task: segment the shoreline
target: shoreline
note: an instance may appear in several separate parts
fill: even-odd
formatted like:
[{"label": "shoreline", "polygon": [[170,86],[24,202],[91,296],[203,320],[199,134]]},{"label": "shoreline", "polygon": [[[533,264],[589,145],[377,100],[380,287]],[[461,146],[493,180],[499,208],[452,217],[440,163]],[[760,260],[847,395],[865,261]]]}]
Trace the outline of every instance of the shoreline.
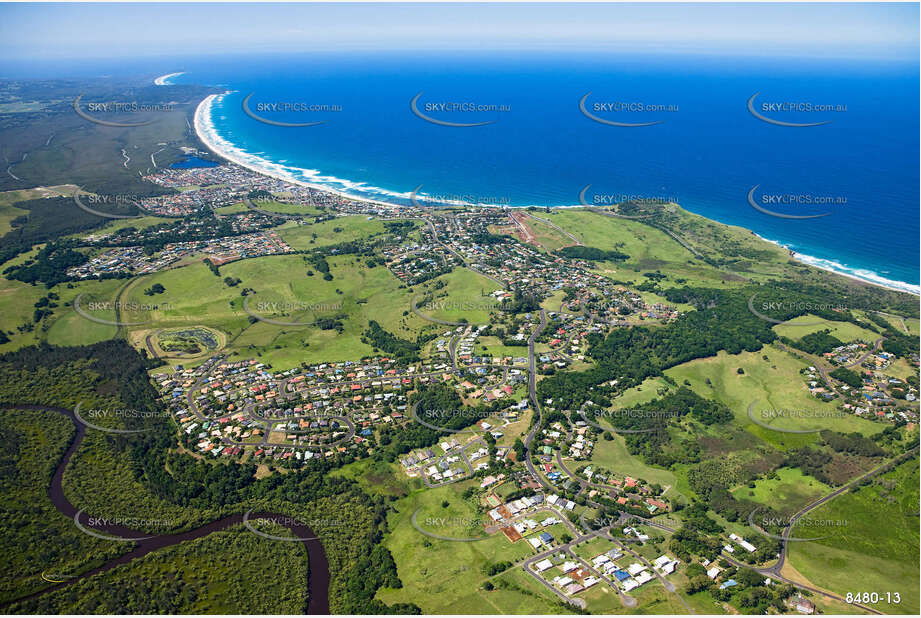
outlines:
[{"label": "shoreline", "polygon": [[[212,103],[232,91],[226,91],[220,95],[216,94],[209,95],[200,102],[195,111],[193,125],[197,137],[214,155],[259,174],[315,190],[334,194],[343,198],[366,203],[391,207],[407,207],[407,205],[373,199],[356,195],[321,184],[306,182],[278,169],[270,170],[260,166],[245,157],[254,156],[246,153],[218,135],[211,119]],[[876,286],[888,290],[921,296],[921,286],[899,281],[890,280],[868,270],[865,276],[843,270],[847,267],[833,260],[797,253],[781,242],[764,238],[752,230],[748,230],[761,240],[783,248],[789,253],[790,258],[802,264],[839,275],[866,285]],[[412,200],[412,194],[407,195],[394,192],[388,192],[395,198]],[[586,208],[581,204],[548,207],[553,209],[566,208]],[[263,161],[263,165],[272,165],[283,169],[284,165]],[[508,206],[501,206],[505,208],[525,209],[532,206]],[[461,206],[484,206],[470,204],[459,203],[450,205]],[[175,74],[169,74],[157,79],[163,79]],[[420,201],[424,201],[424,194],[420,193]],[[351,183],[359,187],[365,183]],[[313,170],[317,175],[320,171]],[[533,205],[538,208],[546,207]],[[833,264],[840,266],[835,268]]]},{"label": "shoreline", "polygon": [[872,285],[893,291],[901,292],[921,297],[921,286],[914,285],[903,282],[886,279],[875,273],[862,277],[842,269],[848,268],[836,262],[842,268],[838,269],[826,264],[833,261],[796,252],[782,242],[766,238],[753,231],[750,232],[759,239],[777,246],[787,251],[792,259],[802,264],[839,275],[864,284]]},{"label": "shoreline", "polygon": [[170,85],[167,80],[185,74],[185,72],[175,72],[162,75],[154,79],[154,85],[161,86]]}]

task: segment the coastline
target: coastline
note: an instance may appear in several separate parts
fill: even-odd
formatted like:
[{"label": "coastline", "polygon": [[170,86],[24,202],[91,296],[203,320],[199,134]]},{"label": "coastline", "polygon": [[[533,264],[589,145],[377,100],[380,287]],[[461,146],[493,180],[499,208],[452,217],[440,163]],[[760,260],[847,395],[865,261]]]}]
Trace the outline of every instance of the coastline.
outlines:
[{"label": "coastline", "polygon": [[[311,183],[298,179],[279,169],[268,169],[261,167],[246,159],[245,153],[217,135],[211,120],[211,106],[213,101],[231,92],[227,91],[220,95],[214,94],[209,95],[202,100],[197,107],[194,114],[193,127],[198,138],[214,155],[259,174],[315,190],[334,194],[340,197],[362,202],[392,207],[400,205],[353,195],[330,188],[324,185]],[[280,168],[285,167],[278,164],[273,164]]]},{"label": "coastline", "polygon": [[161,86],[167,85],[171,85],[168,80],[175,77],[185,74],[185,72],[175,72],[162,75],[158,77],[154,80],[154,85]]},{"label": "coastline", "polygon": [[[210,94],[200,102],[195,111],[193,124],[195,132],[201,142],[217,156],[256,173],[294,184],[329,193],[351,200],[390,207],[406,207],[406,205],[368,198],[332,188],[319,182],[314,184],[295,177],[282,164],[272,163],[243,151],[218,135],[211,119],[213,102],[231,93],[227,91],[222,94]],[[788,251],[792,259],[803,264],[842,276],[861,283],[921,297],[921,286],[887,279],[873,272],[859,269],[851,269],[833,260],[797,253],[781,242],[765,238],[750,230],[757,238],[781,247]],[[376,189],[395,198],[413,200],[413,193],[401,193]],[[350,184],[356,188],[367,185],[330,177],[329,181]],[[574,205],[554,206],[550,208],[585,208],[580,203]],[[298,169],[308,172],[321,178],[319,171]],[[530,206],[505,206],[509,208],[523,209]],[[179,74],[175,73],[162,76],[158,80]],[[456,206],[472,206],[472,204],[457,203]],[[258,164],[251,159],[258,159],[263,165]]]},{"label": "coastline", "polygon": [[[921,296],[921,286],[914,285],[903,282],[887,279],[869,271],[862,271],[868,274],[860,276],[849,271],[847,267],[835,261],[799,253],[789,248],[789,246],[779,241],[766,238],[752,231],[755,236],[764,241],[780,247],[787,251],[792,259],[803,264],[842,276],[862,283],[884,288],[889,290],[911,294],[917,296]],[[836,268],[830,264],[836,264]]]}]

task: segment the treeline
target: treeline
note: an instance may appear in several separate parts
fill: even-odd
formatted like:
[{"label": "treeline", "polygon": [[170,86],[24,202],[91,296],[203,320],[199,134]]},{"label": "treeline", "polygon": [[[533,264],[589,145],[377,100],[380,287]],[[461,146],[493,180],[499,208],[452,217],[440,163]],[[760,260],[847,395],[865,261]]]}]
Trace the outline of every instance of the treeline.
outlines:
[{"label": "treeline", "polygon": [[[330,476],[326,473],[345,462],[327,458],[300,469],[256,479],[253,466],[233,462],[208,464],[174,449],[176,442],[175,427],[165,414],[124,418],[125,429],[146,428],[143,433],[92,441],[93,447],[107,449],[100,460],[115,458],[119,465],[127,465],[136,481],[151,493],[133,496],[133,500],[148,501],[147,513],[152,517],[174,512],[167,505],[181,506],[189,526],[199,518],[214,518],[219,514],[244,511],[252,504],[303,519],[310,517],[334,520],[311,525],[323,540],[332,573],[330,601],[334,613],[360,614],[419,613],[415,605],[388,606],[373,597],[380,586],[400,587],[392,555],[380,544],[386,524],[386,500],[368,496],[351,480]],[[28,347],[0,356],[0,403],[30,401],[68,407],[84,397],[96,396],[126,409],[157,410],[160,404],[146,372],[153,364],[122,340],[109,340],[94,345],[63,348],[45,345]],[[72,474],[70,482],[106,484],[112,480],[104,475],[92,475],[93,456],[80,466],[82,477]],[[76,494],[87,491],[83,486]]]},{"label": "treeline", "polygon": [[387,331],[374,320],[370,320],[368,328],[363,333],[362,341],[387,354],[405,365],[419,360],[419,345],[415,343],[398,337]]},{"label": "treeline", "polygon": [[502,244],[508,241],[514,240],[511,236],[506,234],[500,235],[494,234],[487,232],[476,232],[471,235],[472,242],[481,245],[489,245]]},{"label": "treeline", "polygon": [[53,241],[62,237],[92,230],[104,225],[108,220],[91,214],[77,207],[72,198],[57,197],[28,200],[14,203],[14,207],[29,210],[28,214],[10,220],[11,230],[0,238],[0,264],[1,264],[26,251],[36,244]]},{"label": "treeline", "polygon": [[658,328],[637,327],[613,330],[604,340],[598,335],[586,337],[589,344],[588,354],[598,363],[596,367],[584,372],[560,372],[541,381],[538,386],[541,399],[552,398],[563,408],[576,408],[589,399],[597,401],[593,386],[618,378],[621,389],[636,385],[648,377],[659,375],[666,369],[694,359],[713,356],[723,349],[730,354],[757,350],[776,339],[770,323],[758,318],[749,311],[745,293],[697,288],[683,288],[663,291],[670,302],[695,304],[697,310],[686,313],[673,322]]},{"label": "treeline", "polygon": [[[663,328],[636,327],[628,329],[616,329],[606,338],[589,349],[590,356],[614,372],[615,376],[624,376],[640,381],[670,367],[698,358],[713,356],[723,349],[730,354],[756,351],[777,338],[770,324],[754,316],[748,309],[746,301],[738,295],[723,294],[716,303],[685,314]],[[669,291],[665,294],[671,302],[687,302],[693,299],[692,292]]]},{"label": "treeline", "polygon": [[808,334],[797,340],[792,339],[785,337],[780,337],[780,341],[786,345],[793,347],[810,354],[820,355],[829,352],[845,343],[830,334],[830,329],[826,329]]},{"label": "treeline", "polygon": [[[218,531],[199,539],[165,548],[143,558],[13,606],[13,613],[32,614],[154,614],[158,615],[211,613],[268,614],[304,614],[309,606],[306,584],[307,556],[302,543],[282,543],[253,534],[240,525],[230,529]],[[272,580],[269,585],[264,580],[266,571],[272,571]],[[283,535],[286,531],[278,526],[271,534]]]},{"label": "treeline", "polygon": [[876,435],[871,438],[856,432],[846,434],[830,430],[821,430],[820,435],[826,445],[833,450],[840,453],[845,453],[867,457],[881,457],[887,454],[885,450],[879,446],[876,440],[882,437],[882,432]]},{"label": "treeline", "polygon": [[718,557],[722,549],[722,543],[717,535],[724,530],[718,523],[707,516],[707,506],[696,502],[679,512],[683,520],[683,525],[674,533],[669,541],[668,547],[679,559],[689,564],[693,556],[713,561]]},{"label": "treeline", "polygon": [[631,453],[642,457],[647,463],[668,467],[680,461],[687,463],[699,460],[700,447],[692,441],[688,440],[675,444],[668,430],[669,424],[679,420],[686,415],[690,415],[705,425],[723,424],[733,419],[733,414],[729,408],[716,401],[704,399],[693,391],[683,386],[676,391],[642,405],[618,411],[606,417],[616,430],[623,430],[626,444]]},{"label": "treeline", "polygon": [[861,388],[863,384],[863,380],[859,374],[845,367],[840,367],[830,372],[829,375],[855,389]]},{"label": "treeline", "polygon": [[617,251],[600,249],[595,247],[581,246],[576,245],[560,248],[558,253],[568,258],[589,260],[590,261],[623,261],[629,259],[629,255]]},{"label": "treeline", "polygon": [[882,349],[887,352],[902,357],[907,357],[912,354],[919,354],[919,341],[917,337],[905,334],[880,315],[873,312],[867,312],[868,318],[883,329],[883,335],[887,338],[882,344]]},{"label": "treeline", "polygon": [[49,288],[57,284],[72,279],[67,274],[68,269],[81,265],[88,261],[88,257],[82,253],[59,243],[50,242],[40,250],[34,259],[27,260],[21,264],[4,268],[3,273],[8,279],[21,281],[29,284],[43,283]]},{"label": "treeline", "polygon": [[499,306],[501,310],[514,314],[523,313],[535,312],[540,310],[540,299],[533,295],[524,293],[520,289],[516,289],[513,296],[512,300],[503,301]]}]

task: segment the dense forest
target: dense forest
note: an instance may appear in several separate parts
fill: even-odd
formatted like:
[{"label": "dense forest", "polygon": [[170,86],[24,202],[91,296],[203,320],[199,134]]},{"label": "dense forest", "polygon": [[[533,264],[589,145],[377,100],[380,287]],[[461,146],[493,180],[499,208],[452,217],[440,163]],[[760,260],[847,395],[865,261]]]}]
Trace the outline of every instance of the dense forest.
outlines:
[{"label": "dense forest", "polygon": [[[71,491],[76,505],[90,512],[102,508],[114,510],[141,505],[147,517],[174,520],[183,530],[196,527],[223,515],[242,512],[256,505],[306,521],[318,521],[313,527],[324,542],[332,576],[330,597],[334,613],[364,613],[419,612],[415,606],[388,606],[373,598],[379,586],[400,586],[392,558],[379,543],[383,535],[387,505],[383,498],[367,496],[353,481],[325,474],[339,463],[327,459],[308,467],[257,479],[252,466],[230,463],[205,463],[173,449],[176,429],[164,414],[122,418],[126,428],[146,428],[143,433],[115,437],[89,431],[64,481],[75,483]],[[70,407],[83,400],[88,405],[148,410],[158,409],[157,395],[146,376],[150,362],[121,340],[110,340],[95,345],[63,348],[45,345],[26,348],[0,356],[0,403],[31,402]],[[52,566],[39,559],[31,568],[43,569]],[[274,564],[264,562],[262,569],[274,568]],[[338,514],[332,521],[329,512]]]}]

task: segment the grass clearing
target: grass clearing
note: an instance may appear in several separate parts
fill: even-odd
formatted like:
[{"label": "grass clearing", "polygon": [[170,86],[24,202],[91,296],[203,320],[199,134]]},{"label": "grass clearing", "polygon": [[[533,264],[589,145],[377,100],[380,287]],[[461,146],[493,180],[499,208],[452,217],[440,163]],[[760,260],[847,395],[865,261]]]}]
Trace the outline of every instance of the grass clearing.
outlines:
[{"label": "grass clearing", "polygon": [[[919,614],[919,526],[918,513],[919,491],[919,467],[917,458],[913,458],[874,479],[870,484],[841,495],[809,513],[811,519],[846,523],[822,529],[827,536],[819,541],[791,543],[788,552],[788,559],[793,567],[813,584],[844,595],[848,592],[881,592],[881,602],[872,606],[886,613]],[[887,603],[884,592],[899,592],[901,599],[899,604]],[[808,536],[813,529],[797,525],[793,532],[794,536]],[[855,579],[855,569],[859,569],[859,579]]]},{"label": "grass clearing", "polygon": [[[388,516],[389,531],[384,540],[397,565],[403,589],[380,589],[376,597],[387,603],[410,602],[417,604],[425,614],[457,613],[460,607],[464,613],[545,613],[555,609],[555,597],[546,590],[529,586],[527,582],[510,572],[497,576],[514,585],[491,591],[483,590],[483,584],[490,579],[483,571],[484,566],[507,560],[515,562],[532,554],[530,547],[523,539],[513,544],[500,532],[481,541],[469,542],[452,542],[425,536],[413,527],[410,520],[413,513],[419,510],[416,522],[429,531],[459,538],[470,538],[476,527],[480,528],[477,534],[483,534],[481,522],[485,516],[476,505],[460,497],[464,489],[475,485],[476,481],[467,481],[413,493],[395,503],[395,511]],[[441,507],[446,499],[449,507]],[[522,572],[521,577],[530,578]]]},{"label": "grass clearing", "polygon": [[[850,415],[841,417],[835,414],[838,405],[833,402],[823,402],[811,396],[799,371],[806,363],[771,345],[757,352],[744,352],[738,355],[730,355],[722,351],[717,356],[693,360],[669,369],[665,373],[681,385],[687,381],[689,387],[703,397],[716,399],[729,407],[734,413],[739,424],[754,435],[781,449],[814,441],[817,434],[793,434],[764,428],[754,423],[748,416],[748,407],[754,402],[753,414],[759,421],[785,429],[816,429],[827,428],[843,432],[857,431],[869,436],[879,431],[878,424]],[[763,410],[788,410],[807,411],[807,414],[764,417]],[[744,373],[738,374],[740,367]]]},{"label": "grass clearing", "polygon": [[856,340],[861,340],[868,343],[873,342],[880,336],[874,332],[860,327],[850,322],[824,321],[820,318],[811,314],[807,314],[793,319],[784,324],[774,326],[773,330],[779,335],[796,340],[815,332],[830,330],[830,334],[845,343],[849,343]]}]

